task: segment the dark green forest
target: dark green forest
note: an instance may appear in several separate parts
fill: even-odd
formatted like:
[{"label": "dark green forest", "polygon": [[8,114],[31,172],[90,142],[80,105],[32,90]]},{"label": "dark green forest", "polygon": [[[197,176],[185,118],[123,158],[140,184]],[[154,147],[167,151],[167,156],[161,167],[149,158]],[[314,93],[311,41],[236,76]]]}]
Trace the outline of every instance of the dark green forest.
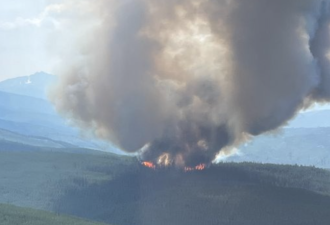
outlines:
[{"label": "dark green forest", "polygon": [[0,202],[20,206],[50,211],[58,215],[67,215],[84,218],[89,220],[118,225],[189,225],[199,224],[242,225],[266,225],[270,224],[293,225],[327,224],[330,219],[330,172],[326,170],[312,167],[246,163],[220,163],[202,171],[185,172],[175,169],[152,170],[144,167],[134,158],[93,152],[76,154],[61,152],[47,152],[43,151],[35,152],[12,152],[0,151]]}]

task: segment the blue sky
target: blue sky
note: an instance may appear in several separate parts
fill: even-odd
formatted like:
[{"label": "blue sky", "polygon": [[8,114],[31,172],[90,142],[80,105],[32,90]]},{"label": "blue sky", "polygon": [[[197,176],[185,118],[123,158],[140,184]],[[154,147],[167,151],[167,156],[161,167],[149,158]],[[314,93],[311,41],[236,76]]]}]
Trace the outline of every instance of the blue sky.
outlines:
[{"label": "blue sky", "polygon": [[2,80],[13,77],[27,75],[42,70],[52,72],[52,65],[55,59],[50,56],[47,46],[47,37],[53,28],[51,26],[39,25],[37,20],[51,3],[49,1],[39,0],[12,0],[10,1],[0,0],[0,80]]},{"label": "blue sky", "polygon": [[0,0],[0,81],[8,78],[32,74],[37,71],[46,71],[51,73],[55,72],[54,69],[59,60],[58,55],[54,54],[54,50],[56,47],[56,43],[52,42],[51,36],[56,33],[61,25],[60,19],[61,1],[51,0]]},{"label": "blue sky", "polygon": [[94,5],[97,5],[97,1],[83,0],[0,0],[0,81],[6,79],[19,76],[29,75],[39,71],[43,71],[58,75],[65,63],[65,59],[73,55],[71,51],[76,51],[75,46],[77,43],[86,39],[86,35],[81,39],[82,34],[92,33],[91,31],[95,25],[95,22],[99,22],[97,14],[94,10]]},{"label": "blue sky", "polygon": [[69,50],[75,43],[77,39],[82,39],[78,36],[82,29],[88,29],[90,22],[96,16],[87,14],[84,8],[88,8],[84,3],[91,5],[89,0],[0,0],[0,81],[10,78],[20,76],[29,75],[39,71],[44,71],[58,75],[58,68],[62,65]]}]

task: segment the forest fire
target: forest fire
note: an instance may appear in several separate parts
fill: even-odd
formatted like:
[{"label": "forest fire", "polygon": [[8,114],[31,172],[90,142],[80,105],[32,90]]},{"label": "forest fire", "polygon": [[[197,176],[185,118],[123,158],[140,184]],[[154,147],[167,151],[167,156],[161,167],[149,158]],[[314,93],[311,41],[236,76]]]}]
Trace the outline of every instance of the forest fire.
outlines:
[{"label": "forest fire", "polygon": [[151,162],[142,162],[142,165],[149,168],[154,169],[156,169],[156,166]]},{"label": "forest fire", "polygon": [[[205,169],[206,169],[206,165],[204,164],[200,164],[194,167],[184,167],[183,170],[185,172],[197,171],[201,171]],[[142,162],[141,164],[146,167],[152,169],[156,169],[156,165],[155,164],[151,162],[145,161],[146,162]]]},{"label": "forest fire", "polygon": [[184,167],[184,171],[187,172],[199,170],[198,171],[204,170],[206,167],[206,165],[205,164],[200,164],[194,167]]}]

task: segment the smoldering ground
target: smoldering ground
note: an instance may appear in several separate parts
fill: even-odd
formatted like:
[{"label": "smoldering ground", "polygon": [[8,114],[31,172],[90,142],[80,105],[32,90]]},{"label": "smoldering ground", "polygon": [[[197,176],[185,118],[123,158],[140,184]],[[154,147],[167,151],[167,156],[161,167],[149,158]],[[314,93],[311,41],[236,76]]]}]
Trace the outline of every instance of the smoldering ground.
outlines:
[{"label": "smoldering ground", "polygon": [[[251,137],[279,128],[296,115],[299,110],[307,107],[317,101],[328,101],[330,96],[330,81],[328,52],[330,46],[329,31],[329,0],[323,0],[189,0],[125,0],[121,1],[101,0],[96,3],[83,1],[93,9],[88,12],[99,21],[93,26],[88,26],[87,32],[81,34],[79,42],[65,59],[63,64],[61,81],[52,94],[52,100],[60,112],[71,118],[79,125],[94,131],[98,137],[108,140],[126,152],[138,152],[142,160],[182,167],[210,163],[219,151],[226,150]],[[81,29],[71,29],[71,31],[80,33]],[[78,22],[77,27],[84,26]]]}]

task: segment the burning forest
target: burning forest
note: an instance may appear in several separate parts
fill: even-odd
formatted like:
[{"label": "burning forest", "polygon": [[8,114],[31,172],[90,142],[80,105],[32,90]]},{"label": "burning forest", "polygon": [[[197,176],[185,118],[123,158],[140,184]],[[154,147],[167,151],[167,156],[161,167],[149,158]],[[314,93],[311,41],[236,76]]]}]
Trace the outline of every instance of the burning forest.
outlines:
[{"label": "burning forest", "polygon": [[[317,102],[325,102],[330,100],[330,65],[329,61],[330,35],[330,0],[217,0],[168,0],[164,1],[144,0],[101,0],[96,3],[84,3],[87,12],[95,17],[95,23],[88,26],[87,32],[83,32],[85,42],[79,42],[65,59],[62,79],[52,93],[52,100],[60,112],[69,117],[84,129],[92,130],[95,135],[114,144],[123,151],[137,154],[143,165],[153,169],[164,166],[178,167],[186,171],[202,170],[214,160],[218,153],[231,154],[235,146],[256,136],[282,127],[301,110],[309,107]],[[73,32],[81,32],[81,26],[73,26]]]},{"label": "burning forest", "polygon": [[[155,170],[158,169],[162,169],[172,167],[172,164],[165,166],[161,164],[154,164],[153,162],[149,162],[145,161],[147,162],[141,162],[142,165],[147,168]],[[182,168],[181,168],[184,172],[201,171],[206,169],[207,167],[207,165],[205,164],[200,164],[193,167],[190,167],[186,166]]]}]

